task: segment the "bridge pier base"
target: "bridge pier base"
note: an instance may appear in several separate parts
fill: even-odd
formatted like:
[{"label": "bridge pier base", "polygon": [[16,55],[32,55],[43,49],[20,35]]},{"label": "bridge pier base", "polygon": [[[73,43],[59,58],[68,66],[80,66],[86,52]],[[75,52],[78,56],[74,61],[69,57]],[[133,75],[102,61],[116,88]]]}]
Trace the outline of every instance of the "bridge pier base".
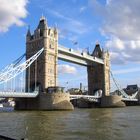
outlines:
[{"label": "bridge pier base", "polygon": [[91,102],[86,99],[81,98],[72,100],[71,101],[74,106],[74,107],[83,108],[92,108],[99,107],[99,103],[95,102]]},{"label": "bridge pier base", "polygon": [[38,97],[36,98],[17,98],[16,101],[15,110],[73,110],[74,108],[70,101],[69,94],[63,93],[55,93],[51,94],[45,93],[40,93]]},{"label": "bridge pier base", "polygon": [[101,107],[122,107],[126,106],[124,102],[120,100],[122,100],[122,98],[120,96],[116,95],[112,96],[103,96],[101,99]]}]

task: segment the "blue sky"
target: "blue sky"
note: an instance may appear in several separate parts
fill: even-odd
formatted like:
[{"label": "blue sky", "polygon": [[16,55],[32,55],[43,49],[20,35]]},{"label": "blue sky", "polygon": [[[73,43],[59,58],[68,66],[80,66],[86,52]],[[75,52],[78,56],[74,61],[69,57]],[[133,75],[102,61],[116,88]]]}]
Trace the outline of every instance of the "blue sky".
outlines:
[{"label": "blue sky", "polygon": [[[111,55],[111,68],[113,72],[115,77],[121,85],[123,87],[129,84],[140,84],[140,79],[139,75],[140,69],[140,40],[140,26],[139,28],[140,18],[139,14],[140,2],[137,0],[128,0],[126,1],[118,0],[56,0],[5,0],[0,0],[0,46],[1,50],[0,59],[1,63],[0,68],[5,66],[17,58],[25,52],[25,37],[27,30],[28,24],[33,32],[37,25],[42,14],[46,17],[49,26],[56,26],[59,30],[59,43],[69,48],[72,48],[76,50],[81,51],[88,47],[90,52],[92,52],[96,43],[99,42],[102,48],[109,50]],[[68,87],[78,87],[81,81],[86,87],[87,83],[86,67],[82,67],[77,65],[61,61],[59,61],[59,81],[60,85],[66,86],[67,81],[69,83]],[[62,66],[66,70],[62,72],[61,70]],[[75,40],[79,44],[74,45]]]}]

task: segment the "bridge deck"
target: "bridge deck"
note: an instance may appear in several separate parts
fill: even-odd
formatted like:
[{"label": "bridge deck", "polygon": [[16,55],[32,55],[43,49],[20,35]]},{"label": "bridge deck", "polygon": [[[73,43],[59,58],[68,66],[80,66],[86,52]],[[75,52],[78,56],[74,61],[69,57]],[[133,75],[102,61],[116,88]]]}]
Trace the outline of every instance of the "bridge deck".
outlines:
[{"label": "bridge deck", "polygon": [[99,102],[99,99],[102,97],[98,96],[86,95],[70,95],[70,100],[83,98],[84,99],[85,99],[91,102]]},{"label": "bridge deck", "polygon": [[[87,99],[91,100],[89,99],[94,99],[95,100],[96,99],[97,100],[101,98],[101,96],[97,96],[87,95],[70,95],[70,100],[82,98]],[[138,99],[124,98],[122,98],[122,101],[135,102],[139,101],[138,100]]]},{"label": "bridge deck", "polygon": [[122,101],[133,101],[137,102],[139,100],[137,99],[126,98],[122,98]]},{"label": "bridge deck", "polygon": [[27,92],[29,93],[25,92],[7,92],[3,91],[2,93],[0,90],[0,98],[10,97],[13,98],[11,97],[16,98],[33,98],[38,97],[36,96],[40,93],[38,92],[33,92],[31,93]]}]

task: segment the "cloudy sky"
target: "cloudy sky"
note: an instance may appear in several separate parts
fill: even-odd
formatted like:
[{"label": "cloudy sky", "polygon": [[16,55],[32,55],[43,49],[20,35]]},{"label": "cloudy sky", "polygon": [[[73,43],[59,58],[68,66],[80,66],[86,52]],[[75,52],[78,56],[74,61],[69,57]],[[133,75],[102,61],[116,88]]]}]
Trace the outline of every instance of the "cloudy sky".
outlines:
[{"label": "cloudy sky", "polygon": [[[0,49],[1,47],[0,59],[1,63],[0,68],[5,66],[17,58],[25,52],[25,37],[27,30],[28,24],[33,32],[36,27],[42,14],[46,17],[49,26],[56,26],[59,30],[59,43],[69,48],[72,48],[79,51],[83,51],[88,47],[90,52],[92,52],[96,43],[99,42],[102,48],[110,50],[111,60],[111,70],[113,71],[115,79],[121,84],[122,88],[128,84],[140,84],[140,28],[140,1],[138,0],[71,0],[15,0],[0,0]],[[69,63],[61,61],[59,61],[59,81],[60,85],[72,87],[78,86],[81,81],[86,87],[87,81],[86,67],[83,67]],[[77,42],[76,44],[73,42]]]}]

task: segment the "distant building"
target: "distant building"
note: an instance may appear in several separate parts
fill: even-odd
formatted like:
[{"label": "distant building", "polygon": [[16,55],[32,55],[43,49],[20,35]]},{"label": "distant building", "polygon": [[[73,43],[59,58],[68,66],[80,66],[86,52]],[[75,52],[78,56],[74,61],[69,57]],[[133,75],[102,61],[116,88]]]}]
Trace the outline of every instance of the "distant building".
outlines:
[{"label": "distant building", "polygon": [[136,84],[134,85],[127,85],[126,89],[124,89],[127,94],[130,95],[134,94],[135,92],[139,90],[138,85]]},{"label": "distant building", "polygon": [[80,94],[84,95],[87,95],[88,93],[88,91],[86,90],[82,90],[78,88],[71,88],[67,90],[69,91],[68,92],[72,95],[82,95]]},{"label": "distant building", "polygon": [[[131,95],[135,93],[140,89],[137,84],[133,85],[127,85],[127,87],[122,89],[127,93],[125,94],[127,94],[131,96]],[[110,95],[120,95],[118,96],[122,95],[120,91],[119,90],[115,90],[115,91],[110,93]]]},{"label": "distant building", "polygon": [[79,88],[72,88],[68,89],[68,92],[73,95],[76,94],[81,94],[81,92]]}]

